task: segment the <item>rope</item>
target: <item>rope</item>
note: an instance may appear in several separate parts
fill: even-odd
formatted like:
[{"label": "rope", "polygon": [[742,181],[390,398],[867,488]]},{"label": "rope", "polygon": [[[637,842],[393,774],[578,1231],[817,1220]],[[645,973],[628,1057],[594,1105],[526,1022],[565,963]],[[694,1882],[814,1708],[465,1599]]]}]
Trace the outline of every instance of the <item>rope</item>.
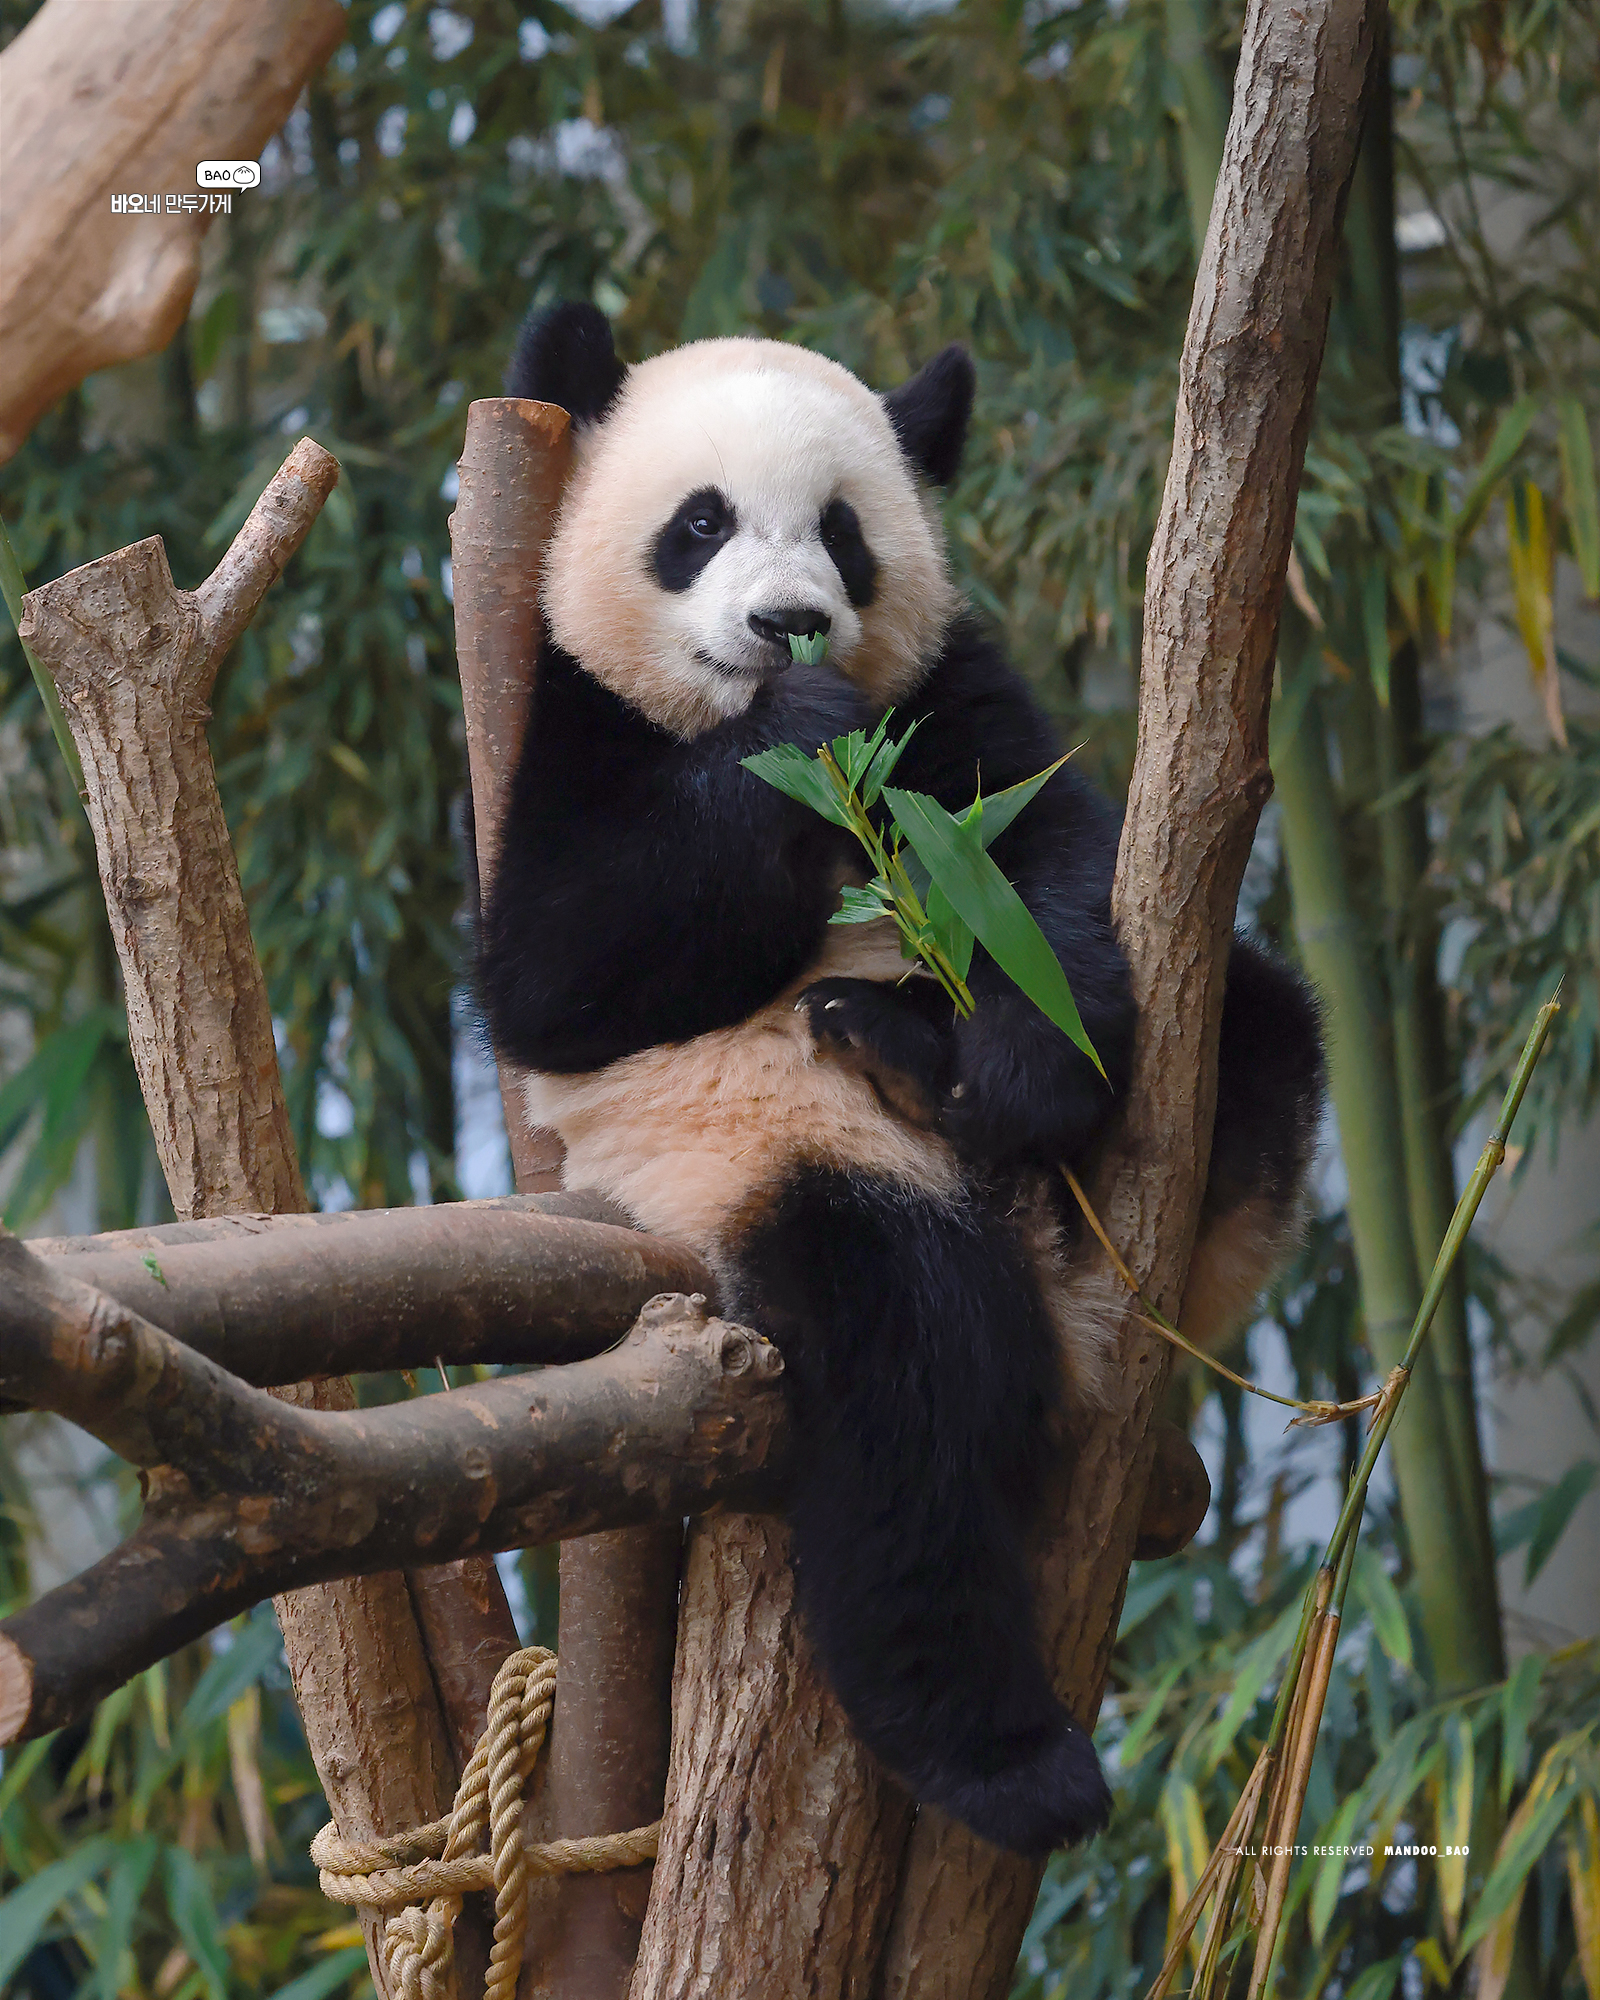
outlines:
[{"label": "rope", "polygon": [[557,1662],[554,1654],[537,1646],[511,1654],[494,1677],[485,1730],[465,1767],[450,1816],[390,1838],[368,1842],[342,1841],[331,1823],[319,1831],[310,1848],[324,1894],[334,1901],[386,1914],[379,1939],[388,1983],[397,2000],[451,2000],[454,1925],[466,1894],[493,1889],[495,1906],[494,1940],[485,1980],[484,2000],[513,2000],[523,1956],[526,1895],[530,1877],[555,1874],[598,1872],[638,1865],[656,1856],[661,1823],[620,1833],[526,1845],[522,1838],[524,1790],[545,1740],[554,1702]]}]

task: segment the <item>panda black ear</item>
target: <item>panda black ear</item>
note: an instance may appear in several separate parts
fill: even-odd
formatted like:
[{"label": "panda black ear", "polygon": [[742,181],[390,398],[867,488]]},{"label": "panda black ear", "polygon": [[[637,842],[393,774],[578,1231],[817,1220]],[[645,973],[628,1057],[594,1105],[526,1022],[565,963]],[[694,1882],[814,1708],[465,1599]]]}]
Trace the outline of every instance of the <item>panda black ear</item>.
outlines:
[{"label": "panda black ear", "polygon": [[586,303],[566,303],[529,315],[522,328],[505,379],[506,394],[553,404],[566,410],[575,424],[596,422],[606,414],[621,389],[626,370],[616,355],[610,322],[596,306]]},{"label": "panda black ear", "polygon": [[966,349],[954,344],[946,348],[907,382],[882,398],[901,447],[917,470],[936,485],[949,485],[959,470],[974,398],[976,370]]}]

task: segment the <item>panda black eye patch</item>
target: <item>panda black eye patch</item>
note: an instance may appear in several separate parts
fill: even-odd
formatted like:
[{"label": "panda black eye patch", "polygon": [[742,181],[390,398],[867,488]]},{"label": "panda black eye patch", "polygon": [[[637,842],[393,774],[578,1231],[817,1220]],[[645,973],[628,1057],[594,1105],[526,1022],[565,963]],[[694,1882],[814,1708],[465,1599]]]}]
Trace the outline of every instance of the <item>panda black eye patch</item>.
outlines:
[{"label": "panda black eye patch", "polygon": [[851,604],[859,610],[873,602],[877,564],[865,540],[858,517],[853,507],[844,499],[834,499],[824,509],[820,518],[820,533],[823,544],[839,575]]},{"label": "panda black eye patch", "polygon": [[737,523],[731,505],[719,490],[708,486],[688,494],[656,536],[650,562],[660,588],[673,593],[687,591],[734,532]]}]

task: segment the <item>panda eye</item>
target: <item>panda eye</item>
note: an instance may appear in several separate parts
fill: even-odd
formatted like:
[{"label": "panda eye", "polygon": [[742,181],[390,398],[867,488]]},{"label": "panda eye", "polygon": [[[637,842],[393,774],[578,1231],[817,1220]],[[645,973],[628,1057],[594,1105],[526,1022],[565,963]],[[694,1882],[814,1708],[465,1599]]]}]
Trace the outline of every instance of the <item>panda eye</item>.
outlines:
[{"label": "panda eye", "polygon": [[687,524],[691,532],[696,536],[703,539],[712,538],[720,532],[721,520],[709,511],[703,510],[690,516]]}]

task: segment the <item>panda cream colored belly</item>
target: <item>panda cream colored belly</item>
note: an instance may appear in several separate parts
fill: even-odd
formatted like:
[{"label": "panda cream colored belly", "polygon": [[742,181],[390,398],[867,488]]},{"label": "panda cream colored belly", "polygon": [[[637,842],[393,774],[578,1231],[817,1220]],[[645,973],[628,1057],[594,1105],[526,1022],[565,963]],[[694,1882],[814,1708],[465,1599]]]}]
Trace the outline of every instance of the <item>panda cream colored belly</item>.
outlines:
[{"label": "panda cream colored belly", "polygon": [[831,927],[820,958],[770,1005],[741,1023],[682,1043],[643,1051],[584,1075],[529,1073],[524,1084],[529,1122],[555,1129],[565,1144],[564,1184],[599,1190],[625,1206],[641,1226],[715,1255],[725,1220],[753,1191],[776,1181],[799,1159],[869,1171],[921,1192],[959,1198],[963,1181],[953,1150],[939,1136],[914,1129],[885,1110],[868,1081],[818,1055],[795,999],[816,978],[840,976],[896,981],[907,970],[892,922]]}]

